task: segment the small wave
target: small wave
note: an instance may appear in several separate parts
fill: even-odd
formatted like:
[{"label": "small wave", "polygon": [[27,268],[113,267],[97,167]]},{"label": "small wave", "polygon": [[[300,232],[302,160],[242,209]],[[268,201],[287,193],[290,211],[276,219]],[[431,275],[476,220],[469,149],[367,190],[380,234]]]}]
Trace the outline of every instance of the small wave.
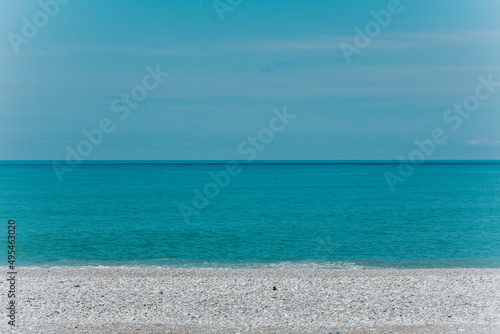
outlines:
[{"label": "small wave", "polygon": [[21,266],[21,268],[34,269],[63,268],[104,268],[166,268],[189,269],[292,269],[309,269],[318,270],[322,269],[351,270],[377,268],[358,264],[353,262],[301,261],[289,261],[262,263],[249,262],[243,263],[234,263],[200,262],[196,263],[192,262],[182,262],[165,259],[143,262],[136,261],[118,262],[109,262],[101,263],[91,262],[81,263],[83,262],[74,263],[67,261],[61,261],[53,263],[36,264]]}]

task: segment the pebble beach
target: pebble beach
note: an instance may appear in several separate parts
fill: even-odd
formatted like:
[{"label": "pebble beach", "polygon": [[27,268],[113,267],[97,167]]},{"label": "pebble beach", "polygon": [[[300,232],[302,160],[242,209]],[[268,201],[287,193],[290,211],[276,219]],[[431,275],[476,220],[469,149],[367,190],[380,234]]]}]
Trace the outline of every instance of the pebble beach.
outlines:
[{"label": "pebble beach", "polygon": [[[5,317],[0,326],[1,332],[24,333],[500,333],[500,269],[366,269],[344,270],[283,269],[182,269],[147,267],[55,267],[49,268],[24,267],[18,270],[17,295],[17,316],[15,329],[8,325]],[[1,280],[0,289],[7,292],[8,282]]]}]

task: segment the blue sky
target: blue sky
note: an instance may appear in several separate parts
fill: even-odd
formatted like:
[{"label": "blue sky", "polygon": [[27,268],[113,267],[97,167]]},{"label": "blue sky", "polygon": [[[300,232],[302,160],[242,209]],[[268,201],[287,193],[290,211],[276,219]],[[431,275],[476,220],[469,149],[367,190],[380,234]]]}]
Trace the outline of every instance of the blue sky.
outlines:
[{"label": "blue sky", "polygon": [[[84,137],[81,130],[96,128],[104,117],[112,119],[116,127],[86,159],[164,159],[168,160],[239,159],[238,145],[268,125],[275,108],[285,108],[297,117],[259,153],[258,159],[397,159],[415,150],[415,140],[429,139],[434,128],[443,128],[448,136],[428,159],[500,159],[500,86],[456,130],[442,119],[445,111],[474,93],[480,76],[500,82],[500,3],[496,0],[471,1],[459,0],[400,0],[401,13],[391,15],[391,22],[348,62],[339,46],[342,42],[354,44],[355,27],[362,29],[374,19],[370,13],[387,9],[389,1],[272,1],[243,0],[220,18],[211,0],[187,1],[73,0],[59,6],[57,13],[27,43],[19,45],[16,53],[8,36],[12,33],[22,36],[23,16],[30,20],[42,9],[39,1],[0,0],[0,159],[65,160],[68,146],[76,146]],[[142,82],[147,66],[157,66],[171,74],[123,121],[109,109],[112,101]]]}]

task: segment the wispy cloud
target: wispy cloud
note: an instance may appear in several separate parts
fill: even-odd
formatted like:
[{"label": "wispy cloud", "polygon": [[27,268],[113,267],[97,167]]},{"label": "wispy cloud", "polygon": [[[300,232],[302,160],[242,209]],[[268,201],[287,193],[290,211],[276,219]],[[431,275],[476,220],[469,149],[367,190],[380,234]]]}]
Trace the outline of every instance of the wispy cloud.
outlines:
[{"label": "wispy cloud", "polygon": [[296,64],[291,62],[286,61],[282,61],[280,62],[274,63],[268,66],[261,70],[261,72],[266,73],[272,72],[276,70],[286,68],[292,67]]},{"label": "wispy cloud", "polygon": [[141,55],[155,55],[164,56],[179,55],[183,55],[187,53],[195,53],[201,51],[197,48],[185,47],[155,48],[145,47],[129,47],[121,46],[99,45],[79,45],[77,46],[73,46],[72,48],[77,51],[88,52],[94,52],[103,53],[101,52],[114,53],[130,54]]},{"label": "wispy cloud", "polygon": [[298,39],[284,40],[285,39],[280,40],[276,39],[270,40],[254,40],[241,42],[237,44],[232,43],[224,45],[220,45],[220,48],[229,51],[247,51],[270,52],[308,51],[333,50],[338,49],[338,44],[345,39],[343,36],[309,36],[311,37]]},{"label": "wispy cloud", "polygon": [[467,145],[477,145],[496,146],[500,146],[500,140],[496,140],[487,138],[483,138],[481,139],[475,139],[469,140],[464,143]]},{"label": "wispy cloud", "polygon": [[[247,40],[236,43],[232,41],[220,42],[221,41],[206,42],[188,47],[184,46],[171,46],[163,48],[156,48],[136,46],[112,45],[68,45],[60,46],[52,45],[46,49],[26,50],[26,56],[63,55],[86,52],[91,53],[109,53],[139,55],[178,56],[198,55],[202,52],[209,54],[248,52],[270,53],[290,52],[338,51],[340,42],[352,43],[355,35],[354,30],[352,35],[319,35],[290,39],[275,39]],[[500,31],[492,30],[441,30],[433,32],[388,32],[382,35],[370,45],[370,49],[416,49],[466,45],[473,46],[490,46],[495,47],[500,45]],[[1,51],[0,56],[13,56],[10,52]]]},{"label": "wispy cloud", "polygon": [[[441,30],[433,32],[387,32],[375,40],[370,46],[370,48],[383,49],[419,49],[429,47],[438,47],[458,45],[463,46],[465,42],[468,45],[496,46],[500,41],[500,31],[492,30]],[[244,41],[237,44],[221,44],[218,46],[219,50],[236,51],[281,52],[298,51],[319,51],[338,50],[341,42],[353,43],[355,32],[353,31],[352,35],[320,35],[291,40],[260,40]]]},{"label": "wispy cloud", "polygon": [[500,31],[492,30],[442,30],[434,32],[395,32],[384,35],[373,43],[369,48],[390,49],[388,48],[398,49],[429,48],[440,47],[461,46],[466,45],[473,46],[496,46],[500,41]]}]

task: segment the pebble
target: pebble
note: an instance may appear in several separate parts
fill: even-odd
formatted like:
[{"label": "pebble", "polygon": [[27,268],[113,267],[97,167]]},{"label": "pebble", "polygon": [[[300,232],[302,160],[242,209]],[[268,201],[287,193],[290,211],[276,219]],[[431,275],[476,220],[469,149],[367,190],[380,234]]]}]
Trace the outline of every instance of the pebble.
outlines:
[{"label": "pebble", "polygon": [[[493,333],[500,333],[500,269],[359,269],[349,270],[275,269],[182,269],[147,267],[61,267],[43,268],[25,267],[18,270],[18,307],[17,330],[21,333],[146,333],[308,333]],[[0,333],[9,333],[5,318],[0,324]],[[6,291],[8,282],[0,280],[0,291]],[[6,294],[2,294],[2,305],[7,305]],[[279,292],[273,282],[279,282]]]}]

